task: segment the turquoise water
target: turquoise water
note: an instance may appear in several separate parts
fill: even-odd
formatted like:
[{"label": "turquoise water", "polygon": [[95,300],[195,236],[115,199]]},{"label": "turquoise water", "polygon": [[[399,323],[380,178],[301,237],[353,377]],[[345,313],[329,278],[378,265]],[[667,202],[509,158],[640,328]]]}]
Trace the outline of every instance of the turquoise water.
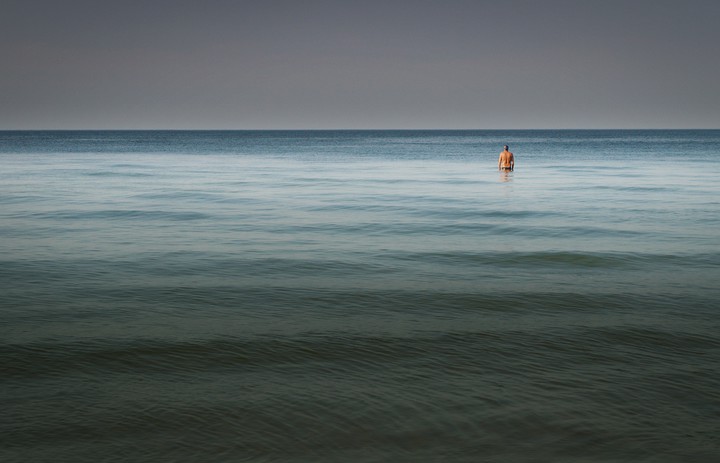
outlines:
[{"label": "turquoise water", "polygon": [[[714,461],[720,451],[720,288],[720,131],[373,131],[131,132],[0,132],[0,339],[1,461],[131,461],[436,462]],[[516,172],[497,172],[497,155],[505,143],[516,155]]]}]

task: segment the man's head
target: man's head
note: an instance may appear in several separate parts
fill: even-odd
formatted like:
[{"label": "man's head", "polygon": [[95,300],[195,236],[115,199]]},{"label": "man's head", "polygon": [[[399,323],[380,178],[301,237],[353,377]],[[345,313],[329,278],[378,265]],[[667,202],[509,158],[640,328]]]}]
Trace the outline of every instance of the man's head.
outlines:
[{"label": "man's head", "polygon": [[506,150],[506,152],[509,148],[509,146],[508,145],[504,145],[504,150]]}]

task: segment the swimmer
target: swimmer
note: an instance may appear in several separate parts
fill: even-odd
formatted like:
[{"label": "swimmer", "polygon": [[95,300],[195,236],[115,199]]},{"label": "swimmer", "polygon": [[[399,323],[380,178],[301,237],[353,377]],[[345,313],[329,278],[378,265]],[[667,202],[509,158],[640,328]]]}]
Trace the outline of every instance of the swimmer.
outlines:
[{"label": "swimmer", "polygon": [[501,171],[514,171],[514,157],[513,153],[509,151],[508,145],[504,145],[504,151],[500,153],[498,164],[498,169]]}]

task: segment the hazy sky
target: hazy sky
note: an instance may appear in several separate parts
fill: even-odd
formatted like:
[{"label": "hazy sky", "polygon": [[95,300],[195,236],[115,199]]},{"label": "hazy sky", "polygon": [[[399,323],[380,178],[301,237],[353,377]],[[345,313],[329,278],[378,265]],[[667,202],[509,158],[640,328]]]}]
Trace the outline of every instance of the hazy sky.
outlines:
[{"label": "hazy sky", "polygon": [[530,1],[322,0],[194,0],[1,0],[0,23],[0,129],[67,128],[481,128],[720,128],[720,0],[536,0]]}]

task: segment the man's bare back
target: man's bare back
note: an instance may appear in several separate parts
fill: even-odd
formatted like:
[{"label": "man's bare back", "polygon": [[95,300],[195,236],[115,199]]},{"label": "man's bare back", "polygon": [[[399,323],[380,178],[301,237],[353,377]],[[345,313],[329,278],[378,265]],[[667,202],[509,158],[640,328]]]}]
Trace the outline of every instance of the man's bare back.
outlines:
[{"label": "man's bare back", "polygon": [[510,171],[514,170],[514,157],[513,153],[509,151],[509,147],[506,145],[503,152],[501,152],[499,157],[498,164],[498,170],[506,170]]}]

